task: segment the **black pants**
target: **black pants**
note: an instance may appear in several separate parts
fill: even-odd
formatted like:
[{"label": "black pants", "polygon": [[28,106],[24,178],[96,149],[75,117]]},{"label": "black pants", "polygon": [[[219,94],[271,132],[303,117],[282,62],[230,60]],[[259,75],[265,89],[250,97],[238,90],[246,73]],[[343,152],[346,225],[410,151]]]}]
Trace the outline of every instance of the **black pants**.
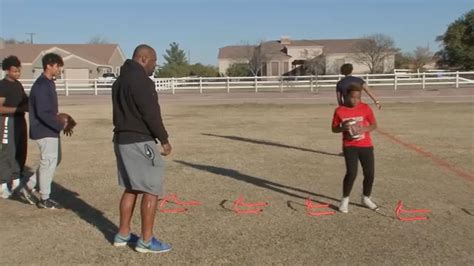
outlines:
[{"label": "black pants", "polygon": [[360,161],[363,171],[364,178],[363,183],[363,194],[368,197],[371,195],[374,178],[374,173],[375,169],[374,164],[374,154],[373,147],[344,147],[343,150],[346,166],[346,174],[344,178],[343,185],[343,197],[348,197],[350,194],[355,180],[357,175],[358,169],[358,162]]},{"label": "black pants", "polygon": [[0,183],[5,183],[21,177],[24,171],[27,153],[27,144],[28,138],[26,121],[24,115],[12,115],[8,116],[0,116],[0,132],[1,136],[0,149]]}]

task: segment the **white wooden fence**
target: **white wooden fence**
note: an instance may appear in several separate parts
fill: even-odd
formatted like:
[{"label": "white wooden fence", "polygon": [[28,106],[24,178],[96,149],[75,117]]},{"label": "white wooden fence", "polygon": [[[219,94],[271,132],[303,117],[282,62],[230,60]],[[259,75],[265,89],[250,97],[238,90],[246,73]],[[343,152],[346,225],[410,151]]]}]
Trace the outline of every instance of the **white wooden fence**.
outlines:
[{"label": "white wooden fence", "polygon": [[[276,91],[282,92],[301,91],[307,91],[316,92],[322,89],[335,89],[336,83],[344,76],[338,75],[320,75],[316,76],[287,76],[253,77],[215,77],[209,78],[193,77],[161,79],[154,79],[157,91],[169,92],[174,94],[180,92],[196,92],[201,93],[215,91],[231,93],[232,92],[247,91],[257,92]],[[469,72],[411,73],[377,74],[371,74],[355,75],[364,79],[369,86],[374,87],[384,87],[396,89],[405,86],[424,89],[429,86],[451,86],[457,88],[461,86],[474,86],[474,71]],[[76,94],[89,94],[98,95],[101,93],[110,93],[112,83],[105,83],[101,82],[96,79],[79,80],[75,79],[62,79],[56,81],[57,90],[65,95]],[[35,80],[20,80],[28,92]]]}]

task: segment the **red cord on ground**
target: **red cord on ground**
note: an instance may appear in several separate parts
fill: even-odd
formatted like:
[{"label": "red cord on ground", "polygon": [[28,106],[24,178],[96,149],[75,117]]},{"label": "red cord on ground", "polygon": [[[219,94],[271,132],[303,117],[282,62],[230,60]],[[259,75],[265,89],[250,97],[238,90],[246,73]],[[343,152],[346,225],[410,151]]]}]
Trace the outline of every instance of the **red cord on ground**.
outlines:
[{"label": "red cord on ground", "polygon": [[402,221],[411,221],[422,220],[426,220],[429,218],[425,216],[405,217],[401,217],[402,214],[407,213],[428,213],[432,211],[426,209],[422,209],[404,210],[403,207],[403,202],[401,201],[398,202],[395,212],[397,218]]}]

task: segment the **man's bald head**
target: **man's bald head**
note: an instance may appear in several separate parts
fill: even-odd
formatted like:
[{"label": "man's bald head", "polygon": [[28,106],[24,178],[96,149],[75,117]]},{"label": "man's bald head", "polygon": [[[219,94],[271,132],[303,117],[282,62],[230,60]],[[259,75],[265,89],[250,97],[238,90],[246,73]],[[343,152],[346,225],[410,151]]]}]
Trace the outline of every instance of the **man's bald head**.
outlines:
[{"label": "man's bald head", "polygon": [[155,51],[151,46],[144,44],[140,44],[142,45],[137,46],[134,51],[133,54],[133,60],[143,66],[145,70],[149,76],[152,75],[155,69],[156,65],[156,60],[157,60]]},{"label": "man's bald head", "polygon": [[134,51],[133,54],[133,58],[134,60],[140,57],[149,55],[154,54],[156,54],[154,49],[150,46],[145,44],[140,44],[142,45],[137,46]]}]

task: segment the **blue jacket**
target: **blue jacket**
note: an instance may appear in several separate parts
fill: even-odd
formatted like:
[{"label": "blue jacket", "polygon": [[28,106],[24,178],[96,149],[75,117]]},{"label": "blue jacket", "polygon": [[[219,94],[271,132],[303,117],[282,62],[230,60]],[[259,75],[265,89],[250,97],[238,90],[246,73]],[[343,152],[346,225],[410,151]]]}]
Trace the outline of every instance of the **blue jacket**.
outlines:
[{"label": "blue jacket", "polygon": [[42,74],[35,82],[32,87],[30,92],[29,105],[30,138],[34,140],[50,137],[55,138],[59,138],[59,134],[65,125],[57,119],[58,109],[58,101],[55,83],[47,78]]}]

